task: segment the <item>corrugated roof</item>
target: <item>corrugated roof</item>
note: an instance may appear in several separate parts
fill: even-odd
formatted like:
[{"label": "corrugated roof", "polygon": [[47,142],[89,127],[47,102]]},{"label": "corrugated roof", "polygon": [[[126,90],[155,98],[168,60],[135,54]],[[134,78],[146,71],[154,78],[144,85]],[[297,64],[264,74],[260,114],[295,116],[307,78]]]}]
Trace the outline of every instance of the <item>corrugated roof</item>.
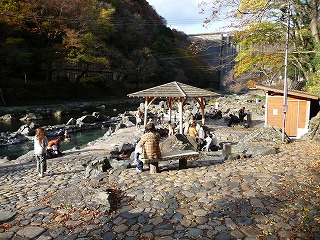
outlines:
[{"label": "corrugated roof", "polygon": [[[318,100],[319,98],[319,96],[305,92],[301,91],[293,90],[288,90],[288,95],[301,97],[304,98]],[[283,94],[284,94],[284,90],[274,88],[266,86],[260,85],[256,85],[256,89],[260,89],[265,91],[278,93]]]},{"label": "corrugated roof", "polygon": [[204,97],[216,96],[220,95],[214,92],[195,87],[189,85],[174,81],[169,83],[154,87],[133,93],[127,95],[130,97]]}]

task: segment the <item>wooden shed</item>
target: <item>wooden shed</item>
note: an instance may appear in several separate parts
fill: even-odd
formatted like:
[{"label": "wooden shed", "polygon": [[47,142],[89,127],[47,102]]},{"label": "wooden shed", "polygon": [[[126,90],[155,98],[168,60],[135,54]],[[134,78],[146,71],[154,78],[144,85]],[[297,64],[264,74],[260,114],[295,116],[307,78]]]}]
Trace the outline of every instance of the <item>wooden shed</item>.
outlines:
[{"label": "wooden shed", "polygon": [[[287,98],[288,106],[286,116],[285,131],[288,136],[295,138],[299,138],[303,135],[308,132],[308,128],[309,120],[316,115],[319,111],[319,97],[302,91],[288,90]],[[265,109],[265,125],[269,125],[278,127],[282,128],[283,121],[283,117],[284,91],[275,88],[259,85],[255,86],[258,89],[264,90],[266,94]]]}]

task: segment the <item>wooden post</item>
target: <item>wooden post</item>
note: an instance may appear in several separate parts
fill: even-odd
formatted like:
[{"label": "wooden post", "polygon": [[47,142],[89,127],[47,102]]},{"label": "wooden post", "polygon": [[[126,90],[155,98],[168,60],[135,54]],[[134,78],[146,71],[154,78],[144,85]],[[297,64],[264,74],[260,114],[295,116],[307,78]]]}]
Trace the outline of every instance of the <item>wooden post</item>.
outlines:
[{"label": "wooden post", "polygon": [[205,123],[205,116],[204,107],[205,109],[204,103],[204,99],[205,98],[201,97],[201,105],[200,103],[202,118],[202,125],[206,124]]},{"label": "wooden post", "polygon": [[172,117],[172,98],[168,97],[166,98],[168,103],[169,109],[169,121],[171,121]]},{"label": "wooden post", "polygon": [[187,158],[185,157],[183,157],[179,159],[179,169],[187,169]]},{"label": "wooden post", "polygon": [[145,98],[145,102],[144,117],[144,128],[146,126],[147,122],[147,115],[148,101],[148,97]]},{"label": "wooden post", "polygon": [[181,96],[179,99],[179,114],[180,112],[179,120],[180,130],[180,134],[183,134],[183,99]]},{"label": "wooden post", "polygon": [[252,121],[252,117],[251,112],[247,112],[247,121],[248,125],[250,125]]},{"label": "wooden post", "polygon": [[158,162],[153,162],[152,164],[151,162],[149,166],[150,170],[150,174],[157,173],[159,172]]},{"label": "wooden post", "polygon": [[223,146],[222,153],[222,157],[225,161],[227,159],[228,155],[232,154],[231,153],[231,144],[229,143],[225,143]]}]

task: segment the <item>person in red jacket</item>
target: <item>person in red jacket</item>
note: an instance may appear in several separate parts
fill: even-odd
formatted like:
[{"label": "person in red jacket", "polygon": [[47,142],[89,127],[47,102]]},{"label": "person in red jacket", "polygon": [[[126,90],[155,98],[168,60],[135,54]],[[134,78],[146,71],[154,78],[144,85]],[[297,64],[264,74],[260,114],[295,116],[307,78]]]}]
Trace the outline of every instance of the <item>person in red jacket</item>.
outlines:
[{"label": "person in red jacket", "polygon": [[56,139],[49,141],[48,144],[47,151],[50,157],[52,158],[64,155],[65,154],[61,151],[60,146],[60,142],[64,140],[64,138],[65,137],[61,136]]}]

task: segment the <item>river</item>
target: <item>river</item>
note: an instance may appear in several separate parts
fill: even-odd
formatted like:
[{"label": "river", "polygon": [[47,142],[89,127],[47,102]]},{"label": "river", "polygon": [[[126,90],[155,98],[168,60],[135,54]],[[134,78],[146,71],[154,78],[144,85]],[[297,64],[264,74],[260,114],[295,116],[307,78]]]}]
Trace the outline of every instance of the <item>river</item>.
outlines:
[{"label": "river", "polygon": [[[73,113],[69,115],[63,115],[60,117],[53,117],[40,120],[36,121],[42,126],[66,124],[70,118],[78,118],[84,115],[84,112],[91,115],[94,112],[99,112],[104,115],[112,117],[117,116],[117,115],[126,111],[130,111],[136,110],[139,104],[130,104],[121,104],[106,106],[105,108],[89,107],[83,109],[79,112]],[[98,129],[94,130],[88,130],[74,133],[70,133],[71,137],[71,142],[64,142],[60,145],[62,150],[66,150],[71,149],[75,147],[82,147],[86,145],[90,142],[95,140],[103,136],[107,129]],[[0,147],[0,158],[6,156],[11,160],[15,159],[20,156],[25,154],[31,150],[33,150],[33,141],[29,141],[24,143],[5,146]],[[14,120],[9,122],[0,121],[0,132],[14,132],[18,130],[22,125],[27,123],[18,120]]]}]

